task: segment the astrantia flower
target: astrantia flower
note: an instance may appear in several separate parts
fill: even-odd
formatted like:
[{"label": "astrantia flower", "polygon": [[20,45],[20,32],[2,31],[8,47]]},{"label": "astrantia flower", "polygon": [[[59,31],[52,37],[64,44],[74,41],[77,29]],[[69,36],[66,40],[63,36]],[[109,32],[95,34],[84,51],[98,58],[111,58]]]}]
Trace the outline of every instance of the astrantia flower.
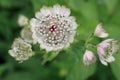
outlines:
[{"label": "astrantia flower", "polygon": [[89,65],[95,62],[96,60],[96,58],[92,51],[86,50],[84,55],[83,58],[83,62],[85,65]]},{"label": "astrantia flower", "polygon": [[99,24],[98,24],[95,30],[94,35],[98,37],[103,38],[108,37],[109,34],[104,30],[101,23]]},{"label": "astrantia flower", "polygon": [[113,57],[113,54],[117,52],[119,48],[118,43],[116,40],[112,39],[108,39],[104,41],[99,44],[98,43],[97,49],[100,60],[102,64],[107,65],[108,65],[108,63],[112,62],[116,59]]},{"label": "astrantia flower", "polygon": [[17,38],[16,40],[15,38],[14,44],[13,42],[12,48],[13,49],[9,50],[9,54],[16,59],[16,60],[21,62],[26,60],[30,58],[28,57],[31,57],[33,54],[31,47],[31,45],[27,43],[23,40],[21,38]]},{"label": "astrantia flower", "polygon": [[25,41],[29,43],[34,43],[34,41],[32,37],[32,32],[30,27],[32,26],[27,26],[23,28],[21,32],[21,36],[24,40]]},{"label": "astrantia flower", "polygon": [[37,41],[39,44],[40,42],[40,47],[44,49],[46,49],[46,51],[50,51],[54,50],[52,51],[60,50],[65,47],[68,47],[69,46],[71,42],[73,42],[76,31],[75,31],[77,27],[77,25],[75,21],[75,18],[72,16],[70,16],[70,10],[67,8],[63,6],[57,5],[56,5],[52,7],[44,7],[39,11],[41,12],[37,12],[35,16],[37,17],[31,20],[31,24],[32,28],[31,27],[33,34],[33,39]]},{"label": "astrantia flower", "polygon": [[26,16],[22,15],[20,15],[18,19],[18,23],[20,26],[24,26],[28,25],[28,18]]}]

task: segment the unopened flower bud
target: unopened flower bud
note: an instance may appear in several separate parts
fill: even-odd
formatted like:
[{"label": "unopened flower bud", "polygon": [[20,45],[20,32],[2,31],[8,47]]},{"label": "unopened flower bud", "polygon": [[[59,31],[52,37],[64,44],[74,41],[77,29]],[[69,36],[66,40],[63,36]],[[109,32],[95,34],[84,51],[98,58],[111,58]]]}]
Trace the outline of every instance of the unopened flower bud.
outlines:
[{"label": "unopened flower bud", "polygon": [[85,65],[89,65],[95,62],[96,60],[96,58],[92,51],[86,50],[84,55],[83,58],[83,62]]},{"label": "unopened flower bud", "polygon": [[109,36],[109,35],[103,28],[101,23],[99,24],[98,24],[95,30],[94,35],[95,36],[102,38],[105,38]]},{"label": "unopened flower bud", "polygon": [[23,26],[21,27],[28,25],[28,18],[27,17],[23,15],[19,15],[18,22],[19,26]]}]

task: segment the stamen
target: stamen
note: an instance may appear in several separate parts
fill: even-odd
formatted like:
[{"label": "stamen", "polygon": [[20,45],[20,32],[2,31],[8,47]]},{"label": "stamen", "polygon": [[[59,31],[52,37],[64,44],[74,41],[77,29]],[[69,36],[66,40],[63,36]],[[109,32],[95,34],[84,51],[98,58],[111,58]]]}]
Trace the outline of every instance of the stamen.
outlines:
[{"label": "stamen", "polygon": [[52,25],[49,29],[49,31],[54,32],[56,31],[57,25]]}]

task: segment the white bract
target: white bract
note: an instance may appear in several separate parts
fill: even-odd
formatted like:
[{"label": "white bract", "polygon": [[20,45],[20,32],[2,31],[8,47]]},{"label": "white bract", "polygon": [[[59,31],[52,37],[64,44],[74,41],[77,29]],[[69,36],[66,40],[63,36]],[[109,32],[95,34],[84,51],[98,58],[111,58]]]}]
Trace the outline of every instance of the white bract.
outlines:
[{"label": "white bract", "polygon": [[94,35],[101,38],[105,38],[108,37],[109,34],[104,30],[101,23],[99,24],[98,24],[95,30]]},{"label": "white bract", "polygon": [[118,42],[116,40],[112,39],[108,39],[103,41],[99,44],[98,43],[97,49],[100,61],[101,61],[101,63],[107,66],[108,64],[109,63],[114,61],[116,59],[113,57],[113,53],[114,55],[118,50],[119,49]]},{"label": "white bract", "polygon": [[89,65],[95,62],[96,60],[96,58],[92,51],[86,50],[84,55],[83,58],[83,62],[85,65]]},{"label": "white bract", "polygon": [[13,49],[9,50],[9,54],[16,59],[16,60],[21,62],[26,60],[30,58],[28,57],[31,57],[33,54],[31,47],[31,45],[27,43],[23,40],[20,38],[19,38],[15,39],[15,41],[13,43],[12,48]]},{"label": "white bract", "polygon": [[28,25],[28,18],[27,17],[23,15],[19,15],[18,22],[19,26],[24,26]]},{"label": "white bract", "polygon": [[36,18],[32,18],[30,22],[32,27],[31,28],[31,29],[33,33],[33,35],[32,36],[35,41],[39,43],[41,48],[46,49],[46,51],[55,51],[63,49],[64,47],[68,47],[70,44],[71,43],[73,42],[76,31],[77,25],[75,21],[75,18],[72,16],[70,16],[70,10],[64,6],[56,5],[52,6],[54,7],[43,7],[40,11],[35,14]]},{"label": "white bract", "polygon": [[23,28],[21,32],[21,36],[24,40],[25,41],[29,43],[35,43],[32,37],[32,32],[30,27],[32,26],[27,26]]}]

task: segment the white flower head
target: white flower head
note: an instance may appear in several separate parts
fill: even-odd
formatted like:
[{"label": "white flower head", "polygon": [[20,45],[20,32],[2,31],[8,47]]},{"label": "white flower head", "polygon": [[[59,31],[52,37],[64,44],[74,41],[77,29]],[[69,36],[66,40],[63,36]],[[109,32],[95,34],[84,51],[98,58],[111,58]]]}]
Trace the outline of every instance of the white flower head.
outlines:
[{"label": "white flower head", "polygon": [[101,23],[99,24],[98,24],[95,30],[94,35],[101,38],[105,38],[109,36],[109,35],[103,28]]},{"label": "white flower head", "polygon": [[119,49],[118,42],[116,40],[112,39],[109,39],[105,40],[98,44],[97,49],[100,61],[101,61],[101,63],[107,66],[108,64],[109,63],[114,61],[116,59],[113,57],[113,53],[114,55],[118,50]]},{"label": "white flower head", "polygon": [[27,43],[23,40],[21,38],[17,38],[16,40],[15,38],[14,44],[13,42],[12,48],[13,49],[9,50],[9,54],[16,59],[16,60],[21,62],[26,60],[30,58],[28,57],[31,57],[33,54],[31,47],[31,45]]},{"label": "white flower head", "polygon": [[63,49],[64,47],[68,47],[70,44],[71,43],[73,42],[76,31],[77,25],[75,21],[75,18],[72,16],[70,16],[70,10],[64,6],[56,5],[52,6],[54,7],[43,7],[40,11],[35,14],[36,18],[33,18],[30,23],[31,23],[31,29],[33,33],[33,39],[37,41],[39,44],[40,42],[40,47],[44,49],[46,49],[46,51],[54,51]]},{"label": "white flower head", "polygon": [[84,55],[83,56],[83,62],[85,65],[89,65],[95,62],[96,60],[96,58],[92,51],[86,50]]},{"label": "white flower head", "polygon": [[24,26],[28,25],[29,22],[27,21],[29,21],[27,17],[23,15],[19,15],[18,20],[19,27],[20,26]]},{"label": "white flower head", "polygon": [[27,26],[23,28],[21,32],[21,36],[24,40],[25,41],[29,43],[35,43],[35,42],[32,37],[32,35],[31,26]]}]

